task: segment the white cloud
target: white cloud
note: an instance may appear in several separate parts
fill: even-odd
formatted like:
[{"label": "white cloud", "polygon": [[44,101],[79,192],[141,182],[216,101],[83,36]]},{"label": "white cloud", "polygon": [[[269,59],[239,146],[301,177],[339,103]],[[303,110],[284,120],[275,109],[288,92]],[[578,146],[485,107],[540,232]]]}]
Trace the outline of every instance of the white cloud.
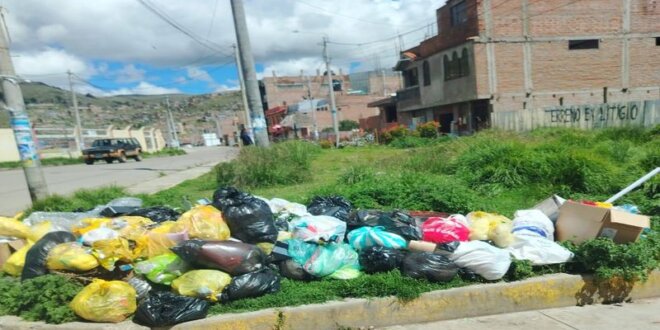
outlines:
[{"label": "white cloud", "polygon": [[133,64],[126,65],[115,73],[116,77],[116,81],[120,83],[140,81],[144,79],[147,70],[139,69]]},{"label": "white cloud", "polygon": [[173,94],[177,94],[182,92],[176,88],[168,88],[155,85],[145,81],[141,81],[137,86],[129,88],[122,88],[106,92],[103,92],[102,96],[119,95],[132,95],[136,94],[143,95],[150,95]]},{"label": "white cloud", "polygon": [[187,76],[189,79],[202,81],[215,84],[215,82],[208,72],[202,69],[195,67],[188,67],[187,70]]}]

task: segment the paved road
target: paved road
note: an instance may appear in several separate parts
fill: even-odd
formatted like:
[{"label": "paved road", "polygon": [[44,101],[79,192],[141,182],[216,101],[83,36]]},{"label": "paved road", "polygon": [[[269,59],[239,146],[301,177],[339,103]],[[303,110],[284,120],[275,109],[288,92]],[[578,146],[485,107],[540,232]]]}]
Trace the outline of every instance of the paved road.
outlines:
[{"label": "paved road", "polygon": [[660,298],[639,300],[630,303],[607,305],[590,305],[582,307],[568,307],[497,315],[409,325],[386,327],[381,329],[394,330],[429,330],[433,329],[452,330],[476,330],[480,329],[497,330],[516,330],[569,329],[591,330],[656,329],[660,330]]},{"label": "paved road", "polygon": [[[129,159],[127,163],[119,163],[107,164],[103,162],[98,162],[93,165],[73,165],[49,167],[43,167],[50,194],[70,194],[81,188],[94,188],[111,185],[127,187],[135,186],[147,181],[170,175],[194,168],[229,159],[237,154],[238,149],[226,147],[204,147],[200,148],[186,149],[187,155],[168,157],[149,158],[139,162]],[[24,175],[22,169],[0,171],[0,215],[11,215],[26,208],[31,204]]]}]

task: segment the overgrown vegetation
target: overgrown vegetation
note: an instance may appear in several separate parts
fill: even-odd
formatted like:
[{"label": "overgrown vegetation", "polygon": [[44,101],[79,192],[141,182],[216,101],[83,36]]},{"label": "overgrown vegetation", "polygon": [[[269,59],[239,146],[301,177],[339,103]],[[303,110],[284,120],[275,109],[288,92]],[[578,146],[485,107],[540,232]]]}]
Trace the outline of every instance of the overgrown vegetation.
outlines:
[{"label": "overgrown vegetation", "polygon": [[341,120],[338,127],[339,131],[350,131],[354,129],[358,129],[359,128],[359,124],[357,121],[351,120]]},{"label": "overgrown vegetation", "polygon": [[312,159],[321,150],[318,146],[302,141],[290,141],[276,144],[269,148],[258,147],[254,146],[242,148],[237,160],[216,166],[217,184],[222,185],[233,185],[245,188],[262,187],[300,183],[311,176],[310,167]]},{"label": "overgrown vegetation", "polygon": [[56,275],[47,275],[24,281],[6,276],[0,276],[0,315],[17,315],[24,319],[32,321],[43,321],[57,324],[79,320],[74,313],[69,307],[69,303],[77,293],[81,290],[83,286],[64,277]]}]

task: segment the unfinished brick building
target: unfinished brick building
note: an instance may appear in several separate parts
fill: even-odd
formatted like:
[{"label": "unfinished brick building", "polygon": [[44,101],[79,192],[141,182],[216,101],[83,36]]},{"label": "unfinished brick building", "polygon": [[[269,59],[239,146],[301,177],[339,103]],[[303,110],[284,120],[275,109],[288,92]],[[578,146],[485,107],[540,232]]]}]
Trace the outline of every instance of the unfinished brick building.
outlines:
[{"label": "unfinished brick building", "polygon": [[631,124],[652,125],[660,121],[660,2],[655,0],[450,0],[436,11],[438,34],[403,52],[394,70],[402,71],[404,86],[393,100],[373,104],[382,108],[395,105],[399,122],[413,127],[418,123],[433,120],[440,122],[442,131],[469,134],[478,129],[493,126],[512,129],[529,129],[540,126],[563,125],[588,128]]}]

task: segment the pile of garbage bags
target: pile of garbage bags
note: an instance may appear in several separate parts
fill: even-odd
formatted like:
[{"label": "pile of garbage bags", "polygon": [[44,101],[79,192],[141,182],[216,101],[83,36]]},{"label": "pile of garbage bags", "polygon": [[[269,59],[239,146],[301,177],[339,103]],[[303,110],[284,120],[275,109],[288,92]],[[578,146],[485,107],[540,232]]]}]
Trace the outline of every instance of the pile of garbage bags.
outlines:
[{"label": "pile of garbage bags", "polygon": [[66,273],[87,282],[87,286],[71,301],[70,306],[79,317],[92,322],[120,322],[133,314],[136,323],[154,327],[171,325],[205,317],[211,304],[229,302],[279,292],[282,277],[294,280],[309,281],[325,278],[349,280],[367,273],[385,272],[398,269],[406,276],[437,282],[450,281],[462,272],[478,275],[487,280],[499,280],[507,273],[513,258],[529,260],[536,265],[567,262],[573,255],[554,241],[554,224],[545,214],[537,210],[519,210],[513,220],[500,215],[480,211],[444,216],[415,216],[403,211],[362,210],[354,208],[350,201],[338,196],[316,197],[307,206],[276,198],[268,200],[230,187],[217,189],[208,205],[197,205],[182,213],[164,206],[145,208],[137,198],[121,198],[87,212],[71,213],[34,212],[28,218],[0,218],[0,241],[21,240],[25,245],[13,253],[1,266],[4,272],[24,280],[52,273]]}]

